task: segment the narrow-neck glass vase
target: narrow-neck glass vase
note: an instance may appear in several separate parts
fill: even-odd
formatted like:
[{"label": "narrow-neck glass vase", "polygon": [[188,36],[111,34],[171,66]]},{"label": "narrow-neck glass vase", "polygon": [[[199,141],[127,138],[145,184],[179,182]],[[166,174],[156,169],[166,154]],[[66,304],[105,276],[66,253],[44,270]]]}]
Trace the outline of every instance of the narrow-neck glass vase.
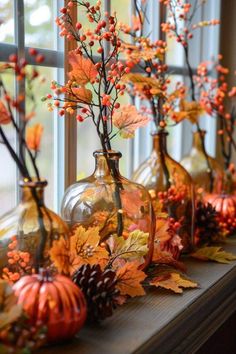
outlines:
[{"label": "narrow-neck glass vase", "polygon": [[152,134],[153,142],[153,148],[150,157],[142,163],[138,169],[133,173],[133,180],[145,186],[149,192],[152,200],[155,213],[157,218],[161,216],[164,211],[176,220],[182,222],[179,231],[183,247],[183,252],[188,252],[191,250],[193,243],[194,221],[194,190],[192,181],[190,176],[183,167],[169,156],[166,145],[168,133],[162,130]]},{"label": "narrow-neck glass vase", "polygon": [[145,268],[151,260],[153,249],[153,241],[155,229],[155,219],[153,218],[151,200],[148,193],[144,187],[133,182],[121,176],[119,169],[119,160],[122,156],[121,153],[113,151],[105,152],[101,150],[94,152],[95,162],[95,172],[90,176],[77,182],[68,188],[63,199],[61,212],[63,220],[70,226],[82,226],[87,229],[90,227],[99,227],[100,242],[111,245],[114,235],[127,239],[135,229],[148,233],[148,237],[147,241],[148,251],[147,255],[138,260],[141,264],[141,268]]},{"label": "narrow-neck glass vase", "polygon": [[20,202],[17,207],[3,216],[0,220],[0,270],[6,269],[9,270],[9,274],[18,274],[18,270],[25,271],[40,267],[47,267],[51,264],[48,252],[54,240],[58,239],[62,236],[67,238],[69,231],[68,227],[59,216],[47,208],[44,203],[44,189],[47,184],[47,181],[32,181],[24,180],[20,182],[21,194]]},{"label": "narrow-neck glass vase", "polygon": [[[208,155],[205,150],[205,131],[198,131],[193,133],[193,142],[191,150],[188,156],[185,156],[181,161],[181,163],[191,176],[194,183],[196,192],[221,193],[223,186],[224,176],[224,172],[220,165],[215,158]],[[212,172],[210,175],[210,170],[207,161],[208,160]]]}]

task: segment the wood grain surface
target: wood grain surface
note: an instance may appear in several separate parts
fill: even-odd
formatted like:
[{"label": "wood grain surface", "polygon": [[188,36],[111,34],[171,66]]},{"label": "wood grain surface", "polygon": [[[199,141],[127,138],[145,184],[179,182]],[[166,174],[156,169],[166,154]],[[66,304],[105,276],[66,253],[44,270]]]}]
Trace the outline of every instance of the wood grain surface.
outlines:
[{"label": "wood grain surface", "polygon": [[[206,262],[201,262],[186,258],[189,276],[200,284],[199,289],[187,290],[180,296],[164,290],[155,290],[150,292],[145,296],[131,300],[125,305],[116,310],[113,316],[96,326],[86,326],[77,336],[74,340],[64,344],[43,348],[37,353],[50,354],[128,354],[134,353],[139,354],[154,354],[176,353],[187,354],[194,353],[216,330],[234,311],[236,304],[236,261],[228,265]],[[236,241],[232,240],[224,248],[236,254]]]}]

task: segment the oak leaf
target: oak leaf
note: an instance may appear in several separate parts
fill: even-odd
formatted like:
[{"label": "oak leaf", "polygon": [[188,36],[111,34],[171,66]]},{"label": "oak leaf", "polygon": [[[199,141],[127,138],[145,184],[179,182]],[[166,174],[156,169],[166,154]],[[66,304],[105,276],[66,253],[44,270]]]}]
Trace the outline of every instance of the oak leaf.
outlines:
[{"label": "oak leaf", "polygon": [[225,251],[221,248],[223,247],[216,247],[211,246],[207,247],[204,247],[199,249],[190,255],[193,257],[193,258],[204,261],[214,261],[220,263],[229,264],[231,261],[236,260],[236,255],[233,254]]},{"label": "oak leaf", "polygon": [[86,103],[91,103],[92,99],[92,91],[88,89],[83,86],[81,87],[72,87],[71,90],[74,96],[75,94],[76,98],[79,102]]},{"label": "oak leaf", "polygon": [[27,128],[26,135],[26,141],[28,148],[34,151],[39,151],[43,132],[43,126],[39,123]]},{"label": "oak leaf", "polygon": [[121,137],[126,138],[130,138],[134,137],[135,130],[138,128],[146,126],[147,124],[150,120],[148,117],[143,115],[138,112],[135,106],[131,105],[126,105],[128,106],[122,106],[122,109],[121,109],[113,114],[113,122],[114,126],[118,128],[120,133]]},{"label": "oak leaf", "polygon": [[146,277],[146,274],[142,271],[138,269],[140,264],[137,262],[128,262],[122,267],[117,270],[117,287],[119,290],[121,295],[128,295],[132,297],[145,295],[145,292],[143,287],[141,283],[143,282]]},{"label": "oak leaf", "polygon": [[127,259],[140,258],[146,255],[148,251],[148,241],[149,233],[145,233],[139,230],[135,230],[128,234],[127,240],[122,237],[117,236],[113,236],[113,248],[111,257],[112,259],[119,258]]},{"label": "oak leaf", "polygon": [[95,66],[92,61],[88,58],[83,57],[81,54],[77,54],[76,51],[77,50],[73,50],[69,52],[68,57],[69,64],[71,65],[72,69],[68,74],[69,78],[72,80],[77,82],[77,84],[81,85],[85,85],[89,82],[93,82],[97,75],[97,70]]},{"label": "oak leaf", "polygon": [[0,125],[5,125],[10,123],[11,121],[11,117],[5,105],[1,99],[0,101]]}]

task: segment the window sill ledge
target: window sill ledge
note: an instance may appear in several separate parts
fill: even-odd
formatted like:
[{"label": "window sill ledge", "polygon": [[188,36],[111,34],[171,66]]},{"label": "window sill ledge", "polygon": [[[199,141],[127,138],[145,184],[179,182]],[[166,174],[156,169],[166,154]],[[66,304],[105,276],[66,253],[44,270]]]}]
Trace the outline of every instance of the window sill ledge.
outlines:
[{"label": "window sill ledge", "polygon": [[[147,296],[135,299],[130,301],[115,312],[114,316],[97,326],[84,328],[78,335],[76,339],[70,343],[41,350],[45,354],[62,353],[79,354],[131,354],[178,353],[184,354],[195,353],[233,313],[236,307],[236,262],[225,264],[198,262],[191,259],[187,259],[188,274],[193,280],[198,281],[200,285],[199,289],[187,290],[180,296],[163,290],[149,292]],[[236,254],[236,240],[230,240],[224,248]]]}]

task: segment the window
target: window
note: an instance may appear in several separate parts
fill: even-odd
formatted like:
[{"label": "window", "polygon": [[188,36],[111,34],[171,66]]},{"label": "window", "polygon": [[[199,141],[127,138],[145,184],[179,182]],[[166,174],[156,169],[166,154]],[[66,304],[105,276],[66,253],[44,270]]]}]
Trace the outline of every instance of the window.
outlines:
[{"label": "window", "polygon": [[[64,79],[64,58],[67,66],[66,58],[63,54],[64,44],[60,38],[54,20],[64,2],[63,0],[0,0],[0,20],[2,24],[0,28],[0,62],[7,61],[10,54],[15,53],[20,57],[26,57],[30,65],[34,65],[32,59],[28,54],[28,48],[33,47],[38,49],[40,53],[44,55],[45,60],[41,65],[41,72],[49,80],[56,79],[62,83]],[[76,178],[80,178],[92,172],[94,163],[93,161],[92,152],[98,148],[99,144],[95,137],[95,130],[89,121],[81,125],[74,120],[58,118],[57,112],[49,113],[45,105],[40,102],[41,96],[47,93],[49,85],[39,86],[37,97],[38,102],[37,111],[37,119],[41,120],[45,127],[45,131],[39,163],[43,176],[49,180],[50,188],[46,192],[48,206],[58,211],[60,203],[65,187],[74,182]],[[132,170],[138,166],[149,154],[151,147],[151,140],[148,135],[152,129],[151,123],[148,128],[142,128],[137,134],[133,141],[120,140],[117,138],[114,142],[114,147],[122,152],[124,157],[121,164],[121,170],[124,175],[130,177]],[[7,153],[4,146],[0,145],[0,197],[1,201],[0,214],[12,208],[18,199],[17,175],[16,168]],[[201,60],[216,54],[218,49],[218,43],[215,39],[219,37],[218,28],[214,28],[201,30],[199,34],[194,40],[192,44],[191,54],[197,64]],[[177,127],[170,128],[169,150],[178,161],[189,149],[191,142],[190,134],[185,134],[192,128],[185,122]],[[175,80],[186,80],[186,70],[184,66],[184,57],[179,46],[172,42],[168,42],[170,50],[166,59]],[[160,32],[160,24],[165,15],[162,11],[159,2],[155,0],[148,0],[148,10],[150,21],[147,25],[147,31],[154,40],[159,38]],[[124,0],[118,1],[104,0],[104,9],[111,12],[115,10],[119,18],[125,22],[130,21],[132,15],[135,11],[132,0]],[[219,18],[220,0],[208,1],[199,19],[212,18]],[[24,92],[24,88],[12,79],[8,79],[7,84],[11,92]],[[207,139],[207,147],[210,153],[214,155],[215,143],[215,134],[210,134]],[[215,123],[213,119],[202,122],[208,130],[211,125],[211,131],[215,131]],[[13,142],[15,137],[10,128],[8,133]],[[124,103],[129,102],[129,96],[123,96]],[[70,42],[65,46],[65,52],[70,49]],[[76,13],[81,21],[84,21],[84,17]]]}]

